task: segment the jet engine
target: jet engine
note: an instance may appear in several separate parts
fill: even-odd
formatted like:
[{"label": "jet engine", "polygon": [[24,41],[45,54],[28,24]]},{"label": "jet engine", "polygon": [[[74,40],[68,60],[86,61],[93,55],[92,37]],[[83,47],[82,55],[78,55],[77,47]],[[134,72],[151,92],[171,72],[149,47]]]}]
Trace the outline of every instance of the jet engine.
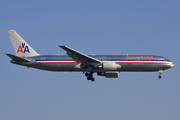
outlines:
[{"label": "jet engine", "polygon": [[100,69],[101,69],[105,71],[119,71],[121,67],[120,65],[115,63],[116,62],[105,62],[103,63],[97,67],[94,67]]},{"label": "jet engine", "polygon": [[107,78],[117,78],[118,76],[118,72],[114,71],[109,71],[105,72],[97,72],[97,75],[101,76],[105,76]]}]

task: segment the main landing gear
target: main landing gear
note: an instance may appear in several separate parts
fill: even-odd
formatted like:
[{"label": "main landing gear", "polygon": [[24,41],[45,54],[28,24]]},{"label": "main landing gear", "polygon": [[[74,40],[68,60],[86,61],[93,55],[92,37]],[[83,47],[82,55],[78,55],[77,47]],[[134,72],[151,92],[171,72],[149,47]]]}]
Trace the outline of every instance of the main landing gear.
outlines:
[{"label": "main landing gear", "polygon": [[91,80],[93,83],[95,80],[93,77],[93,72],[88,73],[87,71],[85,74],[86,77],[87,75],[87,80]]},{"label": "main landing gear", "polygon": [[159,70],[159,74],[158,78],[161,79],[162,76],[161,75],[163,71],[161,70]]}]

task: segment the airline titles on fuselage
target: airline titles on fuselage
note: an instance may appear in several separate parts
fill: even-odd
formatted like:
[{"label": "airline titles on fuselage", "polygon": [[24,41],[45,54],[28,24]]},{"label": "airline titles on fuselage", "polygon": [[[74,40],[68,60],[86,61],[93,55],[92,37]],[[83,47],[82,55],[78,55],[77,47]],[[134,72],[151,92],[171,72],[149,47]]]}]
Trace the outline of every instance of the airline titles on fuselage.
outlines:
[{"label": "airline titles on fuselage", "polygon": [[153,59],[153,56],[127,56],[126,59],[141,59],[148,60]]}]

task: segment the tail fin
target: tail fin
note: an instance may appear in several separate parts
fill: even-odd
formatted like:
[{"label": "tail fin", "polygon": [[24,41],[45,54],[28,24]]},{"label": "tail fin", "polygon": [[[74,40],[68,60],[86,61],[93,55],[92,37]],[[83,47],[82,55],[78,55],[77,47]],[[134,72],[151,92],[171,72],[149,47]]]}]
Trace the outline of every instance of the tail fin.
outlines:
[{"label": "tail fin", "polygon": [[39,54],[34,51],[33,48],[29,47],[31,46],[29,45],[28,44],[15,30],[7,30],[13,46],[16,54],[18,57],[27,57],[38,56]]}]

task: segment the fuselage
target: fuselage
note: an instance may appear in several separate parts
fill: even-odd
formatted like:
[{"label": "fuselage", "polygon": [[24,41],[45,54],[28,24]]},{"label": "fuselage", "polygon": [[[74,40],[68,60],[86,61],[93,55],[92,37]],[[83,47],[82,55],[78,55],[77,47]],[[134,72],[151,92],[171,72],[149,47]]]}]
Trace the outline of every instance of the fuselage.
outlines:
[{"label": "fuselage", "polygon": [[[148,55],[89,55],[89,56],[99,60],[103,62],[102,63],[106,62],[111,63],[109,62],[114,62],[122,67],[117,71],[121,72],[126,71],[134,71],[134,72],[138,71],[147,72],[154,71],[165,70],[174,66],[173,62],[165,58],[160,56]],[[72,59],[72,58],[67,55],[39,55],[41,56],[30,57],[26,58],[32,61],[30,62],[17,62],[13,60],[10,62],[17,64],[29,67],[45,70],[52,71],[83,71],[80,66],[81,64],[82,63],[78,63]],[[99,69],[93,68],[93,72],[101,72],[105,71],[103,69]]]}]

